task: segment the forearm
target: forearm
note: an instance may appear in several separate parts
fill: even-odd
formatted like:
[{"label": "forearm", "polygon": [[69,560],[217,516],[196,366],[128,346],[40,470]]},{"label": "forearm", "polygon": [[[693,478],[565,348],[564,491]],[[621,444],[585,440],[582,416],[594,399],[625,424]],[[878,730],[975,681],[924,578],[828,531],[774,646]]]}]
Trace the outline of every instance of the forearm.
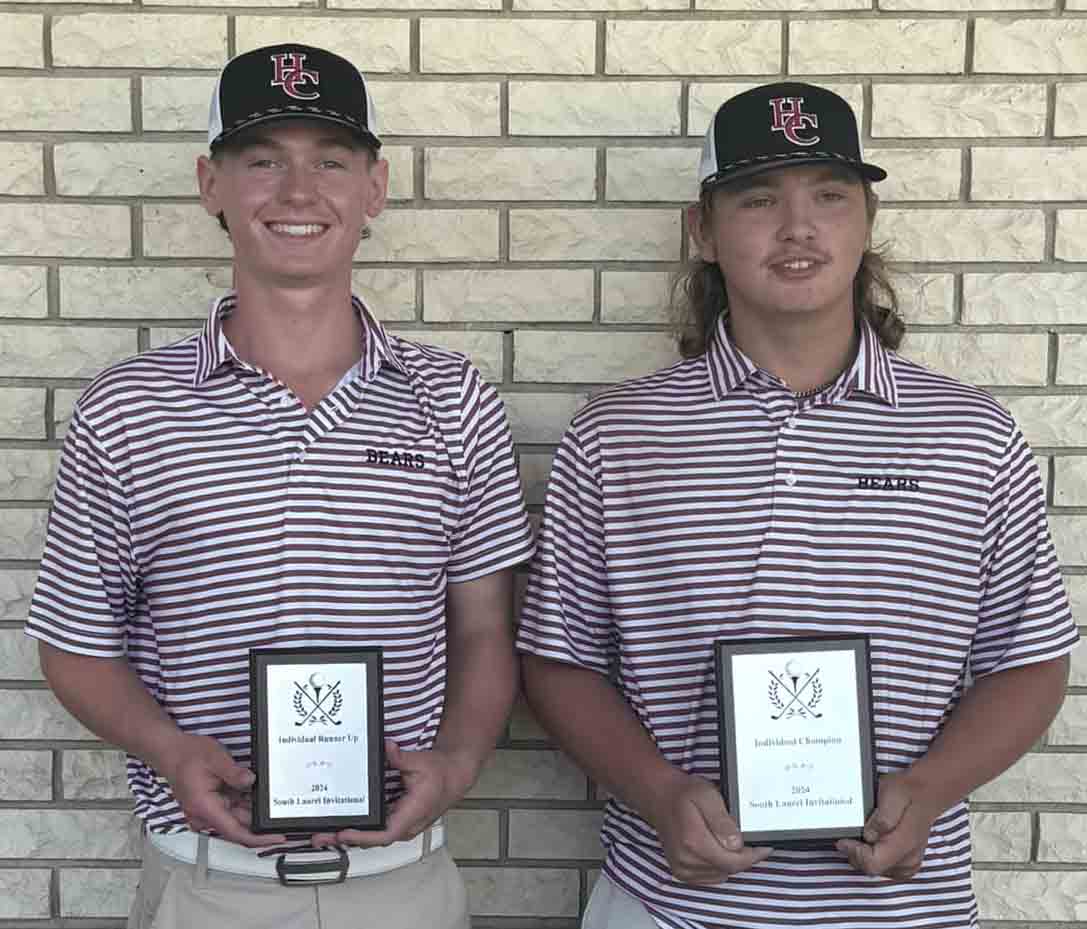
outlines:
[{"label": "forearm", "polygon": [[1010,766],[1040,738],[1054,718],[1064,699],[1069,663],[1067,656],[1048,661],[1007,670],[978,679],[968,691],[927,753],[912,766],[908,775],[925,783],[925,792],[943,811],[961,800],[980,785],[988,782]]},{"label": "forearm", "polygon": [[159,770],[182,734],[174,722],[147,690],[125,658],[107,659],[90,657],[64,651],[40,642],[39,655],[42,669],[55,695],[70,713],[103,740],[121,748]]},{"label": "forearm", "polygon": [[523,655],[524,688],[529,703],[538,720],[562,748],[599,784],[652,822],[656,800],[666,795],[668,788],[687,778],[687,774],[666,760],[634,712],[608,679],[595,671],[531,655]]}]

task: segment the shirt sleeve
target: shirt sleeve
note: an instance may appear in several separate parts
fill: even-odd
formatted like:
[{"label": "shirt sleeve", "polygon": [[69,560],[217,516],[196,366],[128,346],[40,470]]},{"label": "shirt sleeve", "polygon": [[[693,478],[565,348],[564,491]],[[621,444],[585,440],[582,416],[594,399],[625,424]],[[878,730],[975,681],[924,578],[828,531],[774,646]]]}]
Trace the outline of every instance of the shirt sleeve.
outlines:
[{"label": "shirt sleeve", "polygon": [[1045,512],[1044,489],[1031,451],[1019,429],[1014,427],[996,474],[984,540],[979,618],[971,658],[972,672],[978,676],[1055,658],[1068,652],[1078,643],[1079,635],[1073,622]]},{"label": "shirt sleeve", "polygon": [[130,529],[123,484],[100,441],[76,409],[67,435],[55,485],[42,560],[25,628],[27,633],[60,649],[90,656],[110,658],[124,655],[127,620],[136,589]]},{"label": "shirt sleeve", "polygon": [[593,466],[573,426],[566,433],[555,456],[549,480],[544,519],[522,609],[517,642],[518,650],[608,674],[614,650],[613,627],[606,571],[603,495],[598,470]]},{"label": "shirt sleeve", "polygon": [[525,561],[532,556],[534,542],[527,515],[509,427],[502,402],[494,388],[484,382],[476,369],[466,363],[461,387],[460,412],[460,432],[463,461],[462,501],[451,541],[451,556],[447,568],[449,582],[456,583],[469,581]]}]

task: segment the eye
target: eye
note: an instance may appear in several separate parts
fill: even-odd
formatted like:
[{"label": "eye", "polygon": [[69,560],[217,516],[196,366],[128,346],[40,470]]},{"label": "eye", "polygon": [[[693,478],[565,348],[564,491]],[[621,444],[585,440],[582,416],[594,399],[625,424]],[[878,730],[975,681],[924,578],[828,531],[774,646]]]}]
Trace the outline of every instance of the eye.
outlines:
[{"label": "eye", "polygon": [[819,198],[824,201],[833,203],[842,201],[847,199],[847,195],[843,190],[831,188],[825,189],[819,193]]},{"label": "eye", "polygon": [[747,209],[756,209],[769,207],[773,204],[773,200],[770,196],[764,195],[752,195],[741,200],[741,207]]},{"label": "eye", "polygon": [[336,159],[325,159],[320,161],[318,165],[321,169],[345,169],[346,165],[343,162]]},{"label": "eye", "polygon": [[270,169],[275,167],[279,164],[274,159],[265,157],[254,157],[249,161],[248,166],[255,169]]}]

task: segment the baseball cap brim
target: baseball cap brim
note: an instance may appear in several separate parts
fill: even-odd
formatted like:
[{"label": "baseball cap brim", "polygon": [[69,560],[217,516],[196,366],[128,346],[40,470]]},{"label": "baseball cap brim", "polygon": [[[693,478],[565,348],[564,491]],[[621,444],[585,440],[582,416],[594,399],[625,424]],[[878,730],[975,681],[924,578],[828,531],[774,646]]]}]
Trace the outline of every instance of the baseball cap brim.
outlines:
[{"label": "baseball cap brim", "polygon": [[365,143],[379,149],[383,145],[378,138],[352,121],[327,114],[300,109],[298,113],[286,113],[282,111],[256,116],[219,134],[210,146],[214,150],[229,140],[250,129],[268,123],[292,119],[326,122],[346,128]]},{"label": "baseball cap brim", "polygon": [[832,155],[817,156],[807,152],[790,155],[776,154],[762,159],[758,159],[749,164],[729,166],[713,175],[704,179],[700,185],[703,190],[779,168],[815,164],[832,164],[844,166],[855,171],[866,180],[875,182],[884,180],[888,173],[877,165]]}]

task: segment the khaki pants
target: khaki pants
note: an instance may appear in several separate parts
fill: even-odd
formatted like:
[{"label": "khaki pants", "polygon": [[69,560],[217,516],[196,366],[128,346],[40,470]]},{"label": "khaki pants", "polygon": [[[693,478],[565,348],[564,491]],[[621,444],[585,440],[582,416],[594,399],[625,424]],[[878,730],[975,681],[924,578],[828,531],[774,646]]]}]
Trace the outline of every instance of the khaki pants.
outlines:
[{"label": "khaki pants", "polygon": [[583,917],[582,929],[659,929],[659,925],[641,902],[612,883],[605,875],[601,874],[592,892]]},{"label": "khaki pants", "polygon": [[170,858],[144,842],[143,870],[127,929],[468,929],[470,925],[464,884],[446,848],[439,849],[416,863],[378,875],[350,878],[342,883],[301,887],[285,887],[273,881],[208,870]]}]

